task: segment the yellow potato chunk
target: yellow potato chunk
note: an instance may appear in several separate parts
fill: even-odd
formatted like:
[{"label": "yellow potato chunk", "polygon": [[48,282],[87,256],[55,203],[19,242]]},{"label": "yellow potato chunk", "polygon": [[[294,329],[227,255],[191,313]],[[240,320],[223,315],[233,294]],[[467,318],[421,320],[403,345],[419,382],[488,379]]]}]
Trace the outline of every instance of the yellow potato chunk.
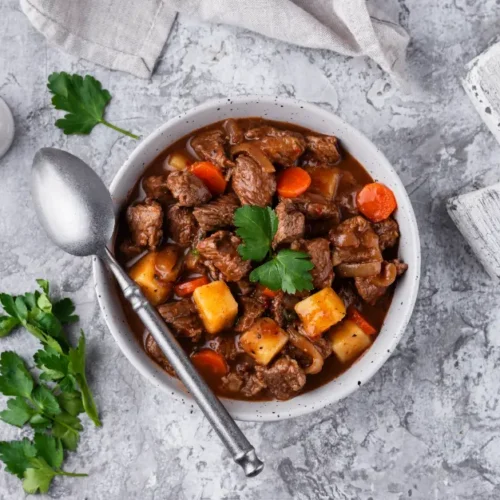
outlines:
[{"label": "yellow potato chunk", "polygon": [[337,168],[310,167],[306,169],[311,178],[311,184],[309,188],[309,192],[319,193],[329,200],[333,200],[336,195],[341,176],[341,171]]},{"label": "yellow potato chunk", "polygon": [[168,156],[167,161],[168,166],[176,170],[185,170],[189,164],[189,160],[186,156],[181,153],[177,152],[175,152]]},{"label": "yellow potato chunk", "polygon": [[247,354],[254,358],[255,362],[261,365],[267,365],[285,345],[288,340],[288,336],[286,332],[280,328],[278,324],[273,320],[269,318],[261,318],[256,321],[251,328],[244,333],[240,338],[240,344]]},{"label": "yellow potato chunk", "polygon": [[214,334],[232,326],[237,315],[238,311],[238,305],[226,283],[222,281],[215,281],[205,285],[201,286],[195,289],[193,293],[193,299],[201,318],[205,328],[209,333]]},{"label": "yellow potato chunk", "polygon": [[295,305],[295,311],[301,320],[303,325],[303,331],[310,339],[314,340],[318,338],[329,328],[343,319],[346,313],[345,305],[340,297],[335,293],[331,287],[326,287],[320,291],[304,299]]},{"label": "yellow potato chunk", "polygon": [[335,326],[327,335],[328,339],[331,343],[332,349],[335,354],[341,362],[345,363],[354,361],[356,358],[370,346],[372,342],[370,336],[365,333],[357,324],[350,320],[345,320],[340,324]]},{"label": "yellow potato chunk", "polygon": [[155,306],[165,302],[171,294],[173,287],[172,283],[163,282],[157,279],[156,262],[157,252],[150,252],[140,259],[129,271],[129,276],[137,283],[148,300]]}]

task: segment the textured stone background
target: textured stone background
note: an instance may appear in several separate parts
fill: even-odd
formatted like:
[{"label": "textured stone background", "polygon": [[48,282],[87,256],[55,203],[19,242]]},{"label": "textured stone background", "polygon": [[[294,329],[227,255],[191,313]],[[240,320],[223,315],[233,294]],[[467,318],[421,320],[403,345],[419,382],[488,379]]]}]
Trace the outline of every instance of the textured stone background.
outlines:
[{"label": "textured stone background", "polygon": [[[0,289],[19,293],[31,288],[36,277],[48,277],[58,291],[75,297],[89,341],[90,379],[105,426],[96,431],[87,420],[79,449],[65,462],[68,470],[88,471],[89,478],[56,480],[50,492],[51,498],[97,499],[267,499],[356,499],[365,500],[496,499],[500,498],[499,377],[500,353],[498,288],[481,269],[445,213],[446,197],[499,181],[498,161],[499,147],[476,114],[459,84],[464,64],[487,47],[500,28],[499,0],[402,0],[391,2],[394,14],[413,36],[408,55],[411,77],[418,83],[410,93],[401,92],[372,62],[282,44],[239,29],[201,24],[189,19],[178,20],[152,81],[145,81],[79,61],[49,46],[20,13],[17,0],[0,1],[0,93],[13,109],[18,131],[12,149],[0,162]],[[91,164],[108,184],[136,144],[132,141],[100,126],[90,137],[65,137],[53,125],[55,118],[45,86],[48,74],[56,70],[94,74],[114,95],[108,116],[112,122],[146,135],[167,119],[211,97],[250,93],[293,96],[313,102],[338,114],[375,141],[393,163],[410,193],[420,226],[423,255],[423,277],[415,314],[397,351],[372,381],[346,400],[310,416],[280,423],[242,424],[245,431],[268,463],[259,477],[245,481],[198,411],[190,412],[150,386],[125,360],[101,319],[91,283],[91,262],[67,256],[52,246],[37,224],[30,200],[28,180],[33,153],[42,145],[69,149]],[[29,357],[38,344],[24,332],[1,340],[1,349],[15,349]],[[18,479],[0,471],[0,498],[24,498]],[[1,424],[1,439],[18,437],[18,429]]]}]

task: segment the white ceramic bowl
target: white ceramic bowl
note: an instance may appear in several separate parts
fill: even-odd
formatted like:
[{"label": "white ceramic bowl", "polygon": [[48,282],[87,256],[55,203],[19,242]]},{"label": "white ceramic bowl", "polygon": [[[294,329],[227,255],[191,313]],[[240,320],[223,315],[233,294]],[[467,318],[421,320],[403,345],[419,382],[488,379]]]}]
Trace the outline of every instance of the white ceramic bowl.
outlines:
[{"label": "white ceramic bowl", "polygon": [[[420,271],[420,247],[418,229],[411,203],[405,189],[398,176],[385,157],[366,137],[336,116],[311,104],[291,99],[249,96],[212,101],[199,106],[169,121],[141,142],[115,176],[110,188],[118,212],[126,201],[128,193],[142,175],[145,169],[159,153],[172,143],[194,130],[226,118],[256,116],[297,124],[320,133],[337,135],[344,146],[370,173],[374,179],[383,182],[394,191],[398,204],[396,216],[401,232],[399,251],[400,258],[409,265],[409,269],[397,284],[393,300],[382,329],[372,347],[343,374],[325,385],[284,402],[277,401],[253,402],[223,399],[225,405],[233,417],[239,420],[268,421],[294,417],[312,412],[347,396],[370,379],[390,356],[404,332],[411,315],[417,295]],[[107,324],[118,345],[133,365],[151,382],[167,392],[166,397],[191,399],[177,379],[171,377],[159,368],[145,353],[136,340],[126,321],[117,292],[117,288],[101,264],[97,259],[94,263],[94,278],[98,299]]]}]

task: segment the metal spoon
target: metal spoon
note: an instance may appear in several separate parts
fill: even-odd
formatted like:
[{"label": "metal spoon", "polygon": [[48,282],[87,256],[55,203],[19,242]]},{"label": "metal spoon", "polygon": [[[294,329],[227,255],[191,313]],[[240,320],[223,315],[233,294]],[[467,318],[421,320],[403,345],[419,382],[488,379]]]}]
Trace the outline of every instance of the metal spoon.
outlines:
[{"label": "metal spoon", "polygon": [[263,462],[257,457],[254,449],[224,407],[199,374],[154,307],[147,301],[137,285],[128,276],[117,262],[107,247],[115,228],[115,217],[112,200],[108,190],[98,176],[87,164],[77,157],[64,151],[52,148],[43,148],[36,153],[33,163],[31,183],[31,192],[39,220],[53,242],[68,253],[79,256],[95,255],[102,260],[114,275],[125,296],[154,338],[184,384],[194,397],[203,412],[237,463],[242,466],[247,476],[256,476],[263,468]]}]

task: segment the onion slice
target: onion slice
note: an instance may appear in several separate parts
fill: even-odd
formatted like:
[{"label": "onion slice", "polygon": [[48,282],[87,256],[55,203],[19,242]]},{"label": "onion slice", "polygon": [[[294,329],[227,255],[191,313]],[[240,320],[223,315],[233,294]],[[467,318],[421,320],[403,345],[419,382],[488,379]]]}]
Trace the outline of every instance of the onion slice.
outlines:
[{"label": "onion slice", "polygon": [[230,152],[233,157],[240,153],[246,153],[254,159],[261,167],[266,173],[273,173],[276,171],[275,168],[269,159],[268,159],[257,145],[250,142],[243,142],[232,147]]},{"label": "onion slice", "polygon": [[314,345],[306,338],[302,335],[295,331],[291,329],[288,332],[289,336],[289,340],[292,345],[306,354],[313,360],[310,366],[304,369],[304,374],[315,374],[319,373],[322,369],[324,362],[324,360],[320,353]]},{"label": "onion slice", "polygon": [[380,274],[381,270],[381,262],[375,261],[376,262],[356,263],[343,263],[338,265],[335,269],[338,275],[343,278],[356,277],[374,277]]},{"label": "onion slice", "polygon": [[381,273],[374,277],[370,280],[373,285],[380,287],[388,287],[394,283],[396,279],[397,275],[397,268],[393,263],[389,263],[385,262]]}]

